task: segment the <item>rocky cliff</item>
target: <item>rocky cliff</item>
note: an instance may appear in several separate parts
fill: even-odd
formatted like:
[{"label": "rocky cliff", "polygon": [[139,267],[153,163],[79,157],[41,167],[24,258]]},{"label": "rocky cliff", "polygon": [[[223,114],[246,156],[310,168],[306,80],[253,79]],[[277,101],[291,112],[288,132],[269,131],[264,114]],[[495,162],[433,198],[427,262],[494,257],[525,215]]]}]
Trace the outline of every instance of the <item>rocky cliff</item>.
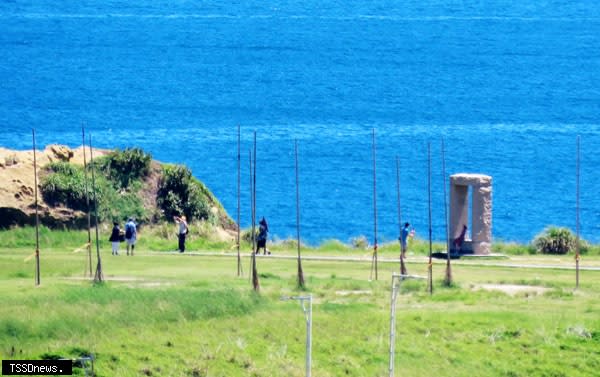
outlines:
[{"label": "rocky cliff", "polygon": [[[35,224],[35,211],[34,154],[32,150],[24,151],[16,151],[0,147],[0,229],[14,225],[20,225]],[[63,207],[51,207],[44,202],[38,188],[38,195],[39,213],[42,223],[51,226],[57,226],[63,224],[67,226],[77,226],[83,224],[84,213]],[[84,158],[83,153],[83,148],[71,149],[65,146],[57,145],[49,145],[45,150],[36,152],[38,180],[39,185],[39,174],[43,166],[50,162],[65,161],[83,165]],[[110,151],[97,149],[93,151],[95,157],[107,154]],[[89,150],[87,150],[87,158],[89,161]]]},{"label": "rocky cliff", "polygon": [[[35,194],[34,155],[32,150],[24,151],[16,151],[0,147],[0,228],[35,224]],[[84,212],[61,205],[51,205],[45,201],[40,189],[40,183],[48,171],[43,167],[49,163],[62,161],[80,165],[84,163],[84,151],[82,147],[74,149],[59,145],[49,145],[42,151],[36,151],[38,186],[38,210],[41,223],[50,227],[66,227],[81,228],[87,225],[87,217]],[[152,160],[150,168],[150,174],[144,179],[142,187],[137,194],[149,213],[162,213],[157,207],[157,193],[162,172],[162,166],[159,162]],[[211,212],[215,215],[222,228],[232,230],[235,226],[219,202],[211,193],[207,191],[207,197]],[[94,159],[109,154],[110,150],[94,149]],[[88,163],[90,159],[89,149],[85,149]]]}]

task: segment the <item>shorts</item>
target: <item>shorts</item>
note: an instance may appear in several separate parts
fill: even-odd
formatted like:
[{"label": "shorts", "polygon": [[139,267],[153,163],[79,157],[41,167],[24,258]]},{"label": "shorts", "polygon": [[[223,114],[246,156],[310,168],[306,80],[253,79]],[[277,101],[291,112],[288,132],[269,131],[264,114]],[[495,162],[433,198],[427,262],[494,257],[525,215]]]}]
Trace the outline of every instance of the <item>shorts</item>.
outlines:
[{"label": "shorts", "polygon": [[136,238],[132,238],[130,239],[126,239],[127,246],[128,245],[135,245],[136,241]]}]

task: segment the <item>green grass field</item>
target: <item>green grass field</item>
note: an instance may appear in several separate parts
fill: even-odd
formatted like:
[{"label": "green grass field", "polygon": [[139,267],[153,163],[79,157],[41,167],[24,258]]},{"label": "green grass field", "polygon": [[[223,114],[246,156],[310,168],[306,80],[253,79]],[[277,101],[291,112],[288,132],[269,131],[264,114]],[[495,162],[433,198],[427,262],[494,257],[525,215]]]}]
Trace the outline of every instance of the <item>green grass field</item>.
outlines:
[{"label": "green grass field", "polygon": [[[319,248],[304,250],[306,256],[361,256],[360,261],[324,260],[304,260],[303,266],[307,283],[306,291],[296,290],[296,260],[260,256],[257,261],[261,287],[260,294],[253,293],[248,276],[249,260],[245,251],[243,261],[244,277],[237,277],[236,258],[221,254],[233,251],[230,245],[206,242],[208,253],[200,256],[149,251],[158,240],[146,239],[134,257],[111,256],[107,242],[101,249],[106,283],[94,285],[85,276],[87,253],[73,251],[85,243],[86,235],[80,232],[52,232],[42,234],[41,287],[34,287],[34,259],[27,259],[33,252],[29,235],[18,235],[29,230],[15,230],[0,233],[0,358],[5,359],[36,359],[94,354],[96,376],[304,376],[305,338],[304,315],[298,301],[280,301],[281,296],[313,294],[312,376],[387,376],[388,363],[391,274],[399,269],[397,263],[380,263],[378,281],[370,281],[370,254],[331,242]],[[404,281],[397,303],[396,376],[600,376],[600,271],[582,271],[580,290],[574,291],[575,271],[562,269],[514,268],[499,265],[503,260],[478,262],[462,261],[453,264],[454,287],[443,287],[444,261],[434,263],[434,293],[430,296],[423,281]],[[519,263],[572,265],[572,257],[523,256]],[[421,252],[410,253],[407,266],[410,273],[426,276],[428,270]],[[527,289],[513,294],[479,289],[484,285],[527,285]],[[296,251],[285,242],[273,248],[274,254],[292,256]],[[382,251],[383,258],[397,255],[397,247],[390,245]],[[600,265],[597,255],[583,259],[582,266]],[[84,375],[78,367],[73,373]],[[175,246],[165,244],[165,251]]]}]

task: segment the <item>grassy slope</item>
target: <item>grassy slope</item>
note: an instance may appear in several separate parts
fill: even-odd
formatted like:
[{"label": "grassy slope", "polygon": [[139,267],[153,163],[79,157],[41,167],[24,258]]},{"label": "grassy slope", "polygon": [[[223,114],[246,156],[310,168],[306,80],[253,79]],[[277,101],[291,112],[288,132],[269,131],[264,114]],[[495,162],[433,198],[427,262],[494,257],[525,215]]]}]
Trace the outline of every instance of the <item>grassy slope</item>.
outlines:
[{"label": "grassy slope", "polygon": [[[33,288],[33,260],[23,261],[32,251],[27,233],[22,237],[13,231],[0,234],[1,244],[7,246],[7,237],[14,237],[15,246],[0,250],[0,358],[7,359],[15,347],[15,358],[40,358],[45,353],[73,357],[80,353],[93,352],[98,358],[96,369],[99,376],[303,376],[305,324],[298,302],[280,302],[280,296],[298,294],[294,287],[296,265],[294,261],[259,258],[258,266],[261,277],[261,295],[254,295],[247,277],[237,278],[234,258],[148,254],[143,247],[135,258],[112,257],[106,244],[102,249],[105,274],[109,281],[100,287],[81,280],[85,269],[86,253],[72,253],[73,249],[85,242],[86,234],[79,232],[56,232],[42,235],[54,248],[42,248],[42,287]],[[597,372],[600,364],[600,272],[582,271],[580,291],[572,293],[573,271],[498,268],[455,265],[453,269],[457,284],[455,288],[442,288],[443,266],[437,264],[434,269],[435,294],[430,298],[421,282],[404,282],[398,304],[396,375],[425,376],[590,376]],[[380,265],[380,281],[368,282],[370,263],[305,261],[303,265],[308,282],[308,289],[315,296],[313,338],[313,376],[386,376],[388,351],[390,275],[398,267],[389,263]],[[513,297],[499,292],[476,291],[471,288],[478,283],[525,283],[552,288],[542,295],[520,294]],[[411,273],[426,275],[425,264],[412,261],[408,266]],[[322,252],[333,255],[346,254],[337,247]],[[243,259],[244,272],[248,272],[249,260]]]}]

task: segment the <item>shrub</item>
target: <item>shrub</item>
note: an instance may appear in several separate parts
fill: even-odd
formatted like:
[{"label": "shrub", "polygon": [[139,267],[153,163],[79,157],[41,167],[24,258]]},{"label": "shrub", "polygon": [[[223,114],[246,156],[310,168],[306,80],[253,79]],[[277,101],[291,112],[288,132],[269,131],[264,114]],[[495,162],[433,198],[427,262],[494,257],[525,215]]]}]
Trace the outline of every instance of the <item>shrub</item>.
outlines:
[{"label": "shrub", "polygon": [[[55,162],[47,165],[45,169],[48,174],[42,177],[40,185],[42,196],[47,203],[51,205],[56,205],[61,204],[73,209],[80,210],[87,210],[86,200],[85,179],[83,168],[78,166],[72,165],[66,162]],[[91,193],[91,187],[88,185],[88,193]]]},{"label": "shrub", "polygon": [[369,242],[365,236],[361,235],[362,236],[355,237],[351,239],[351,244],[353,248],[358,249],[367,249],[369,246]]},{"label": "shrub", "polygon": [[189,221],[194,219],[203,220],[214,220],[210,207],[209,198],[205,191],[205,187],[197,180],[193,177],[191,172],[187,167],[178,165],[165,165],[163,168],[163,175],[159,184],[159,188],[157,194],[157,203],[167,219],[176,215],[185,214]]},{"label": "shrub", "polygon": [[101,221],[112,221],[125,219],[128,217],[134,217],[138,223],[147,221],[149,217],[145,208],[142,200],[136,192],[127,192],[117,191],[114,187],[112,183],[105,180],[101,180],[99,185],[97,180],[98,191],[102,194],[98,200],[98,214]]},{"label": "shrub", "polygon": [[[47,203],[52,206],[63,205],[74,210],[87,211],[85,174],[82,166],[74,165],[67,162],[56,162],[47,165],[45,169],[47,174],[42,177],[40,185],[42,196]],[[95,176],[96,190],[96,200],[98,204],[98,216],[100,221],[111,221],[117,219],[122,219],[128,216],[133,216],[140,220],[145,221],[147,217],[142,200],[135,192],[118,192],[114,184],[103,175],[96,172]],[[94,211],[94,206],[91,173],[89,171],[87,189],[89,194],[90,210]]]},{"label": "shrub", "polygon": [[566,254],[576,249],[576,238],[570,229],[562,227],[548,227],[532,241],[537,253],[548,254]]},{"label": "shrub", "polygon": [[[240,232],[240,236],[241,242],[253,243],[252,242],[252,231],[251,227],[247,229],[242,229]],[[255,229],[255,237],[259,236],[258,235],[258,225]]]},{"label": "shrub", "polygon": [[148,176],[150,169],[150,164],[152,160],[152,156],[139,148],[128,148],[123,151],[116,149],[107,155],[97,160],[97,165],[106,172],[110,180],[119,184],[121,188],[127,188],[132,182]]}]

